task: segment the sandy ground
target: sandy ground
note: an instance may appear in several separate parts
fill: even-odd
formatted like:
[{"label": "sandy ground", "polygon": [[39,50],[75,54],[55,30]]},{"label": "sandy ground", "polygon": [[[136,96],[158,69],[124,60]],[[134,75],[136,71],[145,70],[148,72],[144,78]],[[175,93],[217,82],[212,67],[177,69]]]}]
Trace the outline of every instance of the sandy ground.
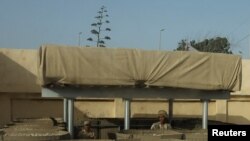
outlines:
[{"label": "sandy ground", "polygon": [[[29,139],[26,137],[34,137],[34,141],[38,139],[54,139],[56,140],[63,139],[62,135],[66,139],[70,136],[65,130],[65,124],[61,123],[61,119],[57,120],[48,118],[44,118],[42,119],[24,119],[14,122],[14,124],[10,124],[8,128],[0,129],[0,141],[3,141],[3,137],[7,140],[14,140],[12,139],[23,137]],[[207,141],[207,130],[201,130],[202,120],[198,118],[180,118],[172,121],[172,126],[174,131],[185,134],[185,139],[193,141]],[[119,130],[117,125],[121,125],[121,129],[123,125],[123,119],[91,119],[96,127],[92,127],[100,134],[106,134],[109,132],[118,132]],[[139,119],[137,120],[132,120],[131,124],[133,124],[134,129],[139,130],[149,130],[150,126],[155,119],[144,120]],[[215,121],[209,121],[209,124],[218,125],[225,125],[229,123],[226,123]],[[103,135],[98,138],[108,139],[108,136],[103,136]],[[104,122],[96,122],[93,120],[100,120]],[[99,126],[106,127],[104,128],[100,128]],[[97,123],[99,124],[97,129]],[[80,127],[78,124],[78,129]],[[105,131],[103,129],[108,131],[103,132]],[[107,129],[111,129],[112,130],[107,130]]]}]

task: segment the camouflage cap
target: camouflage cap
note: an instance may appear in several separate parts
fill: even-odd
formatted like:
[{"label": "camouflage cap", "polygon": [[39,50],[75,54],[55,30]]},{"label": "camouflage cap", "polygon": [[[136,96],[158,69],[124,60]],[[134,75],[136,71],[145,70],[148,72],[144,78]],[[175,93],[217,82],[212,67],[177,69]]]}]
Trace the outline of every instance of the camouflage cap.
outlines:
[{"label": "camouflage cap", "polygon": [[84,121],[84,125],[90,125],[91,123],[91,122],[87,120],[88,121]]},{"label": "camouflage cap", "polygon": [[167,112],[164,110],[159,110],[158,112],[158,116],[163,115],[161,116],[167,117]]}]

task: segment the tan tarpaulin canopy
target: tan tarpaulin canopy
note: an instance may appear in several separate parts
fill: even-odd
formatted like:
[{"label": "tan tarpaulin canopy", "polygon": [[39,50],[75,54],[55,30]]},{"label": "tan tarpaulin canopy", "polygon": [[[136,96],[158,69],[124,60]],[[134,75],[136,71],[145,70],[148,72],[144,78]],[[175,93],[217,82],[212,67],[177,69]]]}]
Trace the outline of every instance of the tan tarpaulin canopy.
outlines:
[{"label": "tan tarpaulin canopy", "polygon": [[52,83],[57,84],[84,85],[94,85],[131,86],[142,83],[147,86],[151,86],[185,88],[207,90],[226,90],[235,91],[240,90],[241,82],[241,71],[242,67],[241,60],[239,56],[214,53],[191,52],[179,51],[169,52],[171,51],[150,51],[135,49],[107,48],[97,48],[93,47],[89,48],[83,47],[75,47],[55,45],[45,45],[40,48],[39,53],[38,74],[39,83],[44,86]]}]

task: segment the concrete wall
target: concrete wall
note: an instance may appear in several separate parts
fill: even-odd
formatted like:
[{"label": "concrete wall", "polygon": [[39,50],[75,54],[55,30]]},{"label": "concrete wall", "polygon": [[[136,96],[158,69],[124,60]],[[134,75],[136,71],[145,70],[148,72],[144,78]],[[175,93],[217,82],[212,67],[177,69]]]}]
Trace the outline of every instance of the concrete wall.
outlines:
[{"label": "concrete wall", "polygon": [[228,104],[227,108],[228,112],[228,117],[227,121],[233,123],[246,124],[250,124],[250,109],[249,111],[250,103],[250,96],[233,96],[230,100],[229,99],[227,104]]},{"label": "concrete wall", "polygon": [[[25,117],[24,113],[28,116],[35,116],[30,114],[31,113],[38,113],[39,110],[36,112],[37,109],[31,111],[28,107],[33,108],[39,105],[34,105],[34,103],[29,103],[25,109],[24,108],[20,101],[12,101],[16,98],[30,99],[31,98],[40,98],[41,87],[36,84],[37,64],[37,50],[31,49],[7,49],[1,48],[0,51],[0,126],[10,122],[16,115]],[[42,114],[46,115],[47,111]],[[43,104],[38,106],[44,106]],[[15,104],[19,104],[18,106]]]},{"label": "concrete wall", "polygon": [[[62,117],[63,113],[63,106],[62,99],[47,99],[41,98],[40,87],[36,84],[37,62],[37,50],[9,49],[0,49],[0,78],[1,76],[0,85],[0,126],[10,122],[12,120],[18,118],[28,118],[47,117],[51,116],[56,117]],[[250,124],[250,112],[247,107],[250,107],[250,60],[243,60],[243,78],[242,91],[234,93],[232,93],[232,97],[228,100],[209,101],[209,119],[212,119],[227,122],[245,124]],[[94,118],[123,118],[124,114],[124,103],[122,99],[77,99],[75,103],[75,120],[77,124],[89,117]],[[167,100],[161,99],[134,99],[131,104],[131,117],[155,117],[158,110],[163,109],[168,109],[168,104]],[[202,109],[202,103],[198,100],[175,100],[174,105],[174,116],[177,117],[181,116],[188,117],[201,117]]]},{"label": "concrete wall", "polygon": [[62,117],[63,113],[63,103],[61,99],[47,99],[41,98],[39,93],[34,93],[30,94],[24,93],[18,94],[18,96],[14,93],[1,93],[0,96],[0,127],[8,123],[11,123],[11,121],[20,118],[33,118],[54,117]]},{"label": "concrete wall", "polygon": [[242,60],[242,82],[241,91],[238,91],[231,94],[233,95],[250,95],[250,60]]},{"label": "concrete wall", "polygon": [[32,118],[51,117],[62,117],[63,113],[63,105],[62,100],[58,99],[17,99],[15,98],[11,100],[12,102],[11,109],[12,107],[12,117],[13,119],[22,118]]},{"label": "concrete wall", "polygon": [[0,92],[6,92],[11,93],[9,92],[16,93],[35,93],[40,92],[40,87],[36,84],[37,68],[37,56],[38,52],[36,50],[26,49],[0,49],[0,79],[1,77],[0,86]]},{"label": "concrete wall", "polygon": [[[61,99],[51,99],[29,98],[25,99],[21,98],[12,98],[8,96],[1,96],[1,111],[0,122],[2,125],[8,123],[13,119],[22,118],[28,118],[55,117],[62,117],[63,113],[63,107]],[[86,118],[123,118],[124,114],[124,104],[122,99],[106,100],[108,99],[95,99],[87,100],[79,99],[75,101],[75,119],[76,123],[80,123]],[[249,124],[250,118],[249,112],[247,112],[244,110],[239,110],[242,106],[247,108],[250,104],[250,102],[245,100],[244,101],[235,99],[233,100],[225,101],[209,101],[209,119],[227,122],[236,123],[240,123]],[[156,117],[157,110],[164,109],[168,109],[168,104],[166,100],[136,100],[131,102],[131,117]],[[202,109],[202,102],[194,100],[189,101],[185,100],[179,100],[174,102],[174,117],[201,117]],[[223,105],[221,102],[224,102],[227,106],[221,110],[223,112],[219,112]],[[224,113],[224,111],[228,111]]]},{"label": "concrete wall", "polygon": [[0,97],[0,127],[9,122],[10,122],[11,118],[11,105],[10,98],[8,96],[1,94]]},{"label": "concrete wall", "polygon": [[[62,99],[48,99],[40,98],[39,94],[32,94],[32,96],[28,96],[27,94],[20,94],[21,98],[12,97],[8,94],[2,94],[0,97],[0,127],[8,123],[12,120],[20,118],[31,118],[54,117],[63,117],[63,103]],[[122,99],[77,99],[75,102],[75,124],[79,124],[87,118],[124,118],[124,103]],[[216,120],[226,122],[244,124],[250,124],[250,113],[248,109],[250,106],[250,97],[245,97],[235,96],[229,100],[209,101],[209,120]],[[155,100],[151,99],[145,100],[139,99],[141,100],[133,100],[131,103],[131,117],[148,117],[152,118],[157,117],[157,111],[161,109],[168,109],[168,104],[167,100]],[[173,105],[174,109],[174,117],[197,117],[201,118],[202,110],[202,105],[201,101],[197,100],[176,100]]]}]

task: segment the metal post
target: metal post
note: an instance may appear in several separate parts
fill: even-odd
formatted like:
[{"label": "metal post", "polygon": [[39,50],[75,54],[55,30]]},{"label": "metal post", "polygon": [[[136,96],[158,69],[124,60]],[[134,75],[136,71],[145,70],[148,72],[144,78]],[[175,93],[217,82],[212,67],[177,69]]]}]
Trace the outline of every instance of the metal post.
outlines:
[{"label": "metal post", "polygon": [[67,119],[68,109],[68,102],[67,98],[64,98],[63,101],[63,108],[64,112],[63,115],[63,119],[64,123],[67,123],[68,117]]},{"label": "metal post", "polygon": [[125,99],[125,108],[124,121],[125,119],[124,126],[124,130],[129,130],[130,128],[130,101],[131,103],[130,99]]},{"label": "metal post", "polygon": [[169,99],[168,102],[169,106],[168,110],[169,116],[169,123],[171,124],[173,117],[173,99]]},{"label": "metal post", "polygon": [[208,123],[208,100],[206,99],[207,100],[203,100],[203,113],[202,117],[203,115],[202,122],[202,127],[203,129],[207,129]]},{"label": "metal post", "polygon": [[79,32],[78,35],[78,46],[81,46],[81,36],[82,32]]},{"label": "metal post", "polygon": [[160,31],[160,35],[159,46],[159,50],[161,50],[161,35],[162,31],[166,30],[165,29],[161,29]]},{"label": "metal post", "polygon": [[74,125],[73,127],[74,123],[74,99],[68,99],[68,131],[70,134],[72,140],[74,137]]}]

